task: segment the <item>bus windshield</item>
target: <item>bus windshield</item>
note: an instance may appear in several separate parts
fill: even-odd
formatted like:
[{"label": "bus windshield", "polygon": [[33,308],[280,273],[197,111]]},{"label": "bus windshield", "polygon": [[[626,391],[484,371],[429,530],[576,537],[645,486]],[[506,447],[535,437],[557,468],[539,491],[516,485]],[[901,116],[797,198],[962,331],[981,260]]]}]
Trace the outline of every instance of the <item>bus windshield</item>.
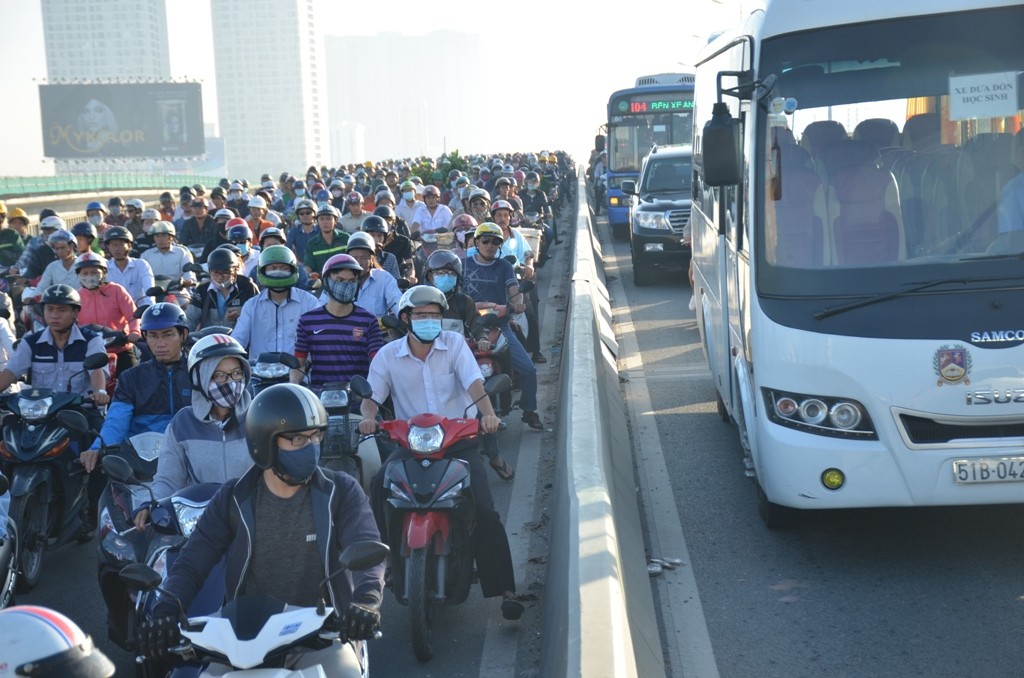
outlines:
[{"label": "bus windshield", "polygon": [[765,40],[758,77],[776,76],[774,88],[763,103],[769,111],[758,121],[758,168],[762,168],[752,223],[759,265],[757,283],[761,294],[785,296],[838,296],[885,291],[938,278],[992,278],[1002,271],[1020,276],[1022,263],[1010,255],[1024,251],[1024,135],[1020,129],[1024,108],[1024,42],[1018,34],[1024,23],[1024,6],[982,10],[968,22],[961,13],[837,27]]},{"label": "bus windshield", "polygon": [[659,146],[692,142],[693,133],[692,120],[692,108],[684,112],[664,114],[646,114],[630,116],[619,122],[609,122],[609,169],[613,172],[638,172],[643,159],[654,145]]}]

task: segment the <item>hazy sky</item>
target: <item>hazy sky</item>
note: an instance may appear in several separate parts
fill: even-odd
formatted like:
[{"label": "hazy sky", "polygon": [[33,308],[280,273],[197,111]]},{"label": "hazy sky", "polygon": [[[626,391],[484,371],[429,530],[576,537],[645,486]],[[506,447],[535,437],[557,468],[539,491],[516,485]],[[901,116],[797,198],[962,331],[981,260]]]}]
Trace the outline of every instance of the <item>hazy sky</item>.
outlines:
[{"label": "hazy sky", "polygon": [[[736,21],[740,0],[653,0],[575,3],[563,1],[522,0],[512,3],[458,3],[458,9],[434,9],[445,5],[406,0],[386,3],[388,22],[376,23],[371,18],[383,15],[378,7],[364,4],[367,17],[355,17],[352,4],[321,0],[323,30],[334,35],[369,35],[386,31],[413,35],[443,29],[479,34],[486,50],[481,72],[492,75],[481,84],[481,98],[466,105],[480,106],[482,119],[486,119],[486,105],[522,110],[516,124],[485,127],[486,148],[462,151],[531,150],[565,148],[579,154],[588,150],[603,119],[608,96],[614,90],[631,86],[639,75],[684,70],[680,63],[692,63],[707,34]],[[52,162],[43,159],[37,81],[46,77],[40,0],[0,0],[0,25],[5,26],[0,72],[5,101],[0,106],[0,175],[52,174]],[[196,24],[210,25],[209,0],[167,0],[172,75],[203,81],[204,115],[208,122],[216,119],[212,31],[196,33]],[[456,65],[418,63],[409,65],[416,77],[436,78],[441,87]],[[124,44],[110,47],[130,49],[130,30],[126,29]]]}]

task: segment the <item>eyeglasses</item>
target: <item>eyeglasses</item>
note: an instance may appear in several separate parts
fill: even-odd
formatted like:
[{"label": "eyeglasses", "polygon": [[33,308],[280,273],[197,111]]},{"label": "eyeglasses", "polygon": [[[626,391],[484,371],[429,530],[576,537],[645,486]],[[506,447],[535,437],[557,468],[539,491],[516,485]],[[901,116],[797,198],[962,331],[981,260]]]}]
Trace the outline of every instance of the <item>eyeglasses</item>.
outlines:
[{"label": "eyeglasses", "polygon": [[299,216],[310,216],[314,214],[314,212],[310,210],[302,210],[295,213]]},{"label": "eyeglasses", "polygon": [[324,433],[322,430],[318,430],[313,433],[309,434],[302,433],[286,435],[288,434],[281,434],[280,437],[286,439],[293,447],[303,447],[311,442],[316,443],[320,443],[324,437]]},{"label": "eyeglasses", "polygon": [[212,380],[215,384],[220,385],[225,384],[229,380],[236,382],[240,382],[245,378],[246,374],[244,370],[239,368],[230,372],[216,371],[212,374]]},{"label": "eyeglasses", "polygon": [[481,237],[477,239],[477,243],[483,245],[490,245],[499,246],[502,244],[502,240],[497,238],[489,237]]}]

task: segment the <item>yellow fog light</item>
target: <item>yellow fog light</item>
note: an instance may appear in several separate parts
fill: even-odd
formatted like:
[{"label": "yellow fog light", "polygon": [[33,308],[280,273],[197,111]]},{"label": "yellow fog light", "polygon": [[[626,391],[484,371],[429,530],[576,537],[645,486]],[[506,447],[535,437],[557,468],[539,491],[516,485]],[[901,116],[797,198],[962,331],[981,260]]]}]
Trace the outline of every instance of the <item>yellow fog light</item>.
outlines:
[{"label": "yellow fog light", "polygon": [[611,206],[619,206],[622,201],[618,196],[613,196],[609,198],[610,207]]},{"label": "yellow fog light", "polygon": [[845,484],[845,476],[842,471],[833,468],[824,471],[821,476],[821,481],[826,488],[832,490],[838,490]]}]

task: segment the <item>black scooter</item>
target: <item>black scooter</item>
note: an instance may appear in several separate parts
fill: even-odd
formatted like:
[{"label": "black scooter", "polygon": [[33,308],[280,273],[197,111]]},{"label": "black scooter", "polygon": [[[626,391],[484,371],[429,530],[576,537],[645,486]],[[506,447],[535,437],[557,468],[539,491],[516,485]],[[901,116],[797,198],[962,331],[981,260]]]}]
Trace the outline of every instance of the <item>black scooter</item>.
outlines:
[{"label": "black scooter", "polygon": [[[3,445],[0,449],[4,472],[11,478],[11,516],[20,529],[20,546],[19,561],[21,573],[18,583],[18,592],[29,592],[39,581],[44,550],[56,548],[75,540],[86,542],[92,537],[88,527],[87,475],[79,463],[72,445],[73,432],[65,422],[65,412],[78,414],[84,402],[82,394],[44,389],[27,388],[2,400],[2,407],[10,412],[3,419]],[[71,378],[86,371],[103,368],[108,360],[106,353],[87,356],[83,363],[83,369]]]},{"label": "black scooter", "polygon": [[[0,610],[14,604],[15,589],[18,575],[18,538],[17,527],[9,515],[6,521],[6,536],[0,538]],[[6,476],[0,474],[0,500],[7,493],[9,486]]]}]

